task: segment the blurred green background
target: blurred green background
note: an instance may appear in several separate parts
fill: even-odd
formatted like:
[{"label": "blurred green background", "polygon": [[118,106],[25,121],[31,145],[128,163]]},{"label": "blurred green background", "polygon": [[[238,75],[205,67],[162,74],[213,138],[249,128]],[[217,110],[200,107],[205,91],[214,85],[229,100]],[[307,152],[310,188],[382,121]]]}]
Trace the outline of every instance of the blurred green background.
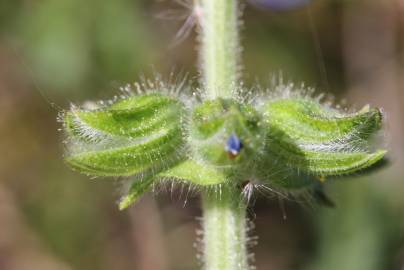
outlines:
[{"label": "blurred green background", "polygon": [[[192,248],[199,223],[195,217],[201,216],[197,195],[186,199],[182,193],[150,195],[128,211],[119,212],[116,205],[120,187],[119,181],[111,179],[90,179],[72,171],[63,163],[63,138],[56,120],[59,111],[73,102],[111,98],[120,86],[136,81],[141,74],[149,75],[156,71],[166,76],[172,71],[189,72],[191,77],[197,76],[195,35],[175,46],[170,46],[182,22],[168,19],[173,13],[166,10],[182,8],[172,0],[87,0],[0,0],[0,270],[62,269],[165,270],[199,269],[200,264],[196,258],[197,248]],[[283,77],[333,95],[340,104],[349,104],[359,108],[368,103],[384,108],[387,121],[385,139],[392,163],[389,167],[368,176],[341,180],[327,184],[327,189],[337,205],[337,209],[324,209],[316,205],[266,198],[257,194],[254,209],[249,212],[256,225],[253,235],[259,236],[259,244],[254,248],[257,269],[348,270],[404,269],[404,161],[404,88],[403,50],[404,1],[349,0],[318,0],[298,9],[277,12],[245,4],[245,22],[242,31],[244,79],[250,86],[257,78],[262,81],[282,71]]]}]

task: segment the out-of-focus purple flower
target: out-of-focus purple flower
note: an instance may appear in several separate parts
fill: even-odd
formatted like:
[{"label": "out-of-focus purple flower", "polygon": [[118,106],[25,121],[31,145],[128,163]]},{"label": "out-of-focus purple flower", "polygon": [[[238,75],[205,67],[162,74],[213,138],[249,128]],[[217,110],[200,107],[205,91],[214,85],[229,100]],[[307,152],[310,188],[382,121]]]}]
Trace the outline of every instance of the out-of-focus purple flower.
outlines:
[{"label": "out-of-focus purple flower", "polygon": [[260,8],[273,10],[278,11],[284,11],[289,10],[296,9],[305,5],[311,2],[311,0],[248,0],[248,2],[255,6]]}]

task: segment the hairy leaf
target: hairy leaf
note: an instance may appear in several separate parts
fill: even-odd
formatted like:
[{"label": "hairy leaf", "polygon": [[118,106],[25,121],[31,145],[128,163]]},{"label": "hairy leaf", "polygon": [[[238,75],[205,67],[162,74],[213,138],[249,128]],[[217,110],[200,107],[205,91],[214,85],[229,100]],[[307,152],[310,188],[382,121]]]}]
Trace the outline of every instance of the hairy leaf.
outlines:
[{"label": "hairy leaf", "polygon": [[151,136],[168,125],[175,124],[179,126],[184,109],[182,105],[177,101],[169,97],[158,94],[147,94],[149,95],[131,97],[116,103],[109,108],[92,111],[80,110],[74,109],[66,115],[65,119],[66,127],[68,134],[76,138],[95,142],[113,138],[115,136],[130,138],[138,138]]},{"label": "hairy leaf", "polygon": [[65,116],[65,126],[70,139],[68,144],[69,154],[66,159],[71,166],[84,173],[100,176],[126,176],[152,169],[156,170],[164,168],[170,165],[174,159],[181,158],[184,140],[183,135],[182,119],[184,111],[183,105],[170,97],[159,94],[150,94],[141,96],[131,97],[104,109],[92,111],[80,111],[74,110]]},{"label": "hairy leaf", "polygon": [[288,146],[282,142],[272,143],[269,147],[271,155],[275,159],[289,167],[314,175],[325,176],[339,175],[353,173],[367,168],[379,161],[385,156],[386,151],[382,150],[379,150],[373,153],[363,152],[341,152],[319,151],[314,151],[305,149],[302,147],[298,148],[294,146],[292,147]]},{"label": "hairy leaf", "polygon": [[345,115],[332,109],[323,107],[314,101],[306,99],[283,99],[272,101],[265,105],[264,121],[268,130],[266,150],[267,154],[266,160],[273,160],[287,168],[291,168],[297,172],[302,172],[310,175],[331,176],[358,172],[371,166],[382,159],[387,154],[385,150],[370,151],[371,146],[368,141],[369,137],[381,128],[382,116],[380,110],[366,107],[357,113]]},{"label": "hairy leaf", "polygon": [[128,194],[122,197],[119,203],[119,209],[122,210],[126,209],[128,207],[132,204],[136,202],[142,195],[151,190],[153,185],[154,181],[153,177],[147,177],[143,179],[138,179],[134,181],[133,182],[128,192]]},{"label": "hairy leaf", "polygon": [[226,177],[221,171],[214,168],[206,165],[202,165],[192,160],[188,160],[181,163],[174,167],[162,172],[158,176],[160,177],[174,179],[194,184],[203,186],[214,185],[224,183],[228,180]]},{"label": "hairy leaf", "polygon": [[180,129],[170,129],[163,133],[144,141],[131,145],[109,148],[105,150],[101,150],[85,151],[81,153],[72,155],[66,159],[69,164],[80,171],[88,174],[102,176],[128,176],[149,169],[153,166],[160,165],[165,161],[168,161],[173,158],[173,155],[178,155],[177,150],[181,148],[182,140],[181,138],[182,134]]},{"label": "hairy leaf", "polygon": [[338,141],[339,143],[352,141],[365,140],[375,132],[381,128],[382,115],[379,109],[366,107],[357,113],[345,115],[333,109],[323,107],[315,101],[306,99],[279,99],[281,100],[271,101],[266,104],[264,111],[265,121],[269,128],[274,128],[286,134],[291,138],[295,140],[307,143],[320,143]]}]

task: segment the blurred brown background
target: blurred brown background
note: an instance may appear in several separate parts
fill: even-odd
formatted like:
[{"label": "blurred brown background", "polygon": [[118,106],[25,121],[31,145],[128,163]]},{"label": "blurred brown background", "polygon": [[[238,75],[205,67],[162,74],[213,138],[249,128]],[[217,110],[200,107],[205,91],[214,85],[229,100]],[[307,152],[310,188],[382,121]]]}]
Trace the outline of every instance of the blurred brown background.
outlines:
[{"label": "blurred brown background", "polygon": [[[128,211],[119,212],[116,205],[120,186],[112,179],[90,179],[72,171],[63,163],[62,134],[58,131],[57,114],[70,103],[109,98],[116,94],[119,86],[136,81],[141,73],[152,74],[154,70],[166,75],[173,69],[197,74],[194,35],[173,48],[169,46],[182,23],[178,20],[167,20],[167,9],[182,9],[175,1],[105,0],[0,0],[0,270],[42,269],[164,270],[199,269],[193,246],[200,214],[198,197],[189,198],[184,207],[185,195],[181,193],[150,195]],[[250,215],[257,225],[253,234],[259,236],[259,245],[254,247],[257,269],[359,270],[404,269],[404,183],[403,179],[404,129],[403,53],[404,23],[404,0],[317,0],[299,8],[279,12],[246,4],[242,37],[245,82],[251,83],[282,71],[285,78],[308,85],[335,96],[337,100],[359,108],[368,103],[385,108],[387,121],[385,139],[393,165],[370,176],[339,180],[326,186],[338,207],[332,210],[285,201],[285,220],[278,200],[258,197]]]}]

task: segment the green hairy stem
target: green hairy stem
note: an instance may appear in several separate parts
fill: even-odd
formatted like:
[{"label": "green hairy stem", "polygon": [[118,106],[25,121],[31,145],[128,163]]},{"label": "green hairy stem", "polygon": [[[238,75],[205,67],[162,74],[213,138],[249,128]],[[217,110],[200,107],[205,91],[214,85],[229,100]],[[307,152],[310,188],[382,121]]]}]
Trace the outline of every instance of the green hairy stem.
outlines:
[{"label": "green hairy stem", "polygon": [[206,89],[206,94],[208,98],[213,99],[219,97],[228,98],[232,97],[232,89],[238,78],[239,52],[240,48],[239,44],[238,23],[238,5],[236,0],[200,0],[202,10],[201,31],[201,41],[200,60],[203,79]]},{"label": "green hairy stem", "polygon": [[[206,88],[208,99],[223,98],[234,98],[232,88],[236,84],[237,76],[239,42],[238,29],[238,4],[236,0],[201,0],[202,6],[203,18],[201,27],[202,31],[201,57],[203,78]],[[219,194],[203,195],[203,226],[204,236],[203,240],[204,248],[204,264],[206,270],[248,270],[246,234],[246,219],[245,215],[246,207],[238,192],[231,187],[223,189]]]},{"label": "green hairy stem", "polygon": [[205,193],[203,196],[204,217],[202,222],[203,226],[203,238],[204,262],[206,270],[244,270],[248,269],[247,252],[246,244],[247,240],[246,231],[246,206],[243,199],[237,191],[230,188],[224,188],[218,193]]}]

